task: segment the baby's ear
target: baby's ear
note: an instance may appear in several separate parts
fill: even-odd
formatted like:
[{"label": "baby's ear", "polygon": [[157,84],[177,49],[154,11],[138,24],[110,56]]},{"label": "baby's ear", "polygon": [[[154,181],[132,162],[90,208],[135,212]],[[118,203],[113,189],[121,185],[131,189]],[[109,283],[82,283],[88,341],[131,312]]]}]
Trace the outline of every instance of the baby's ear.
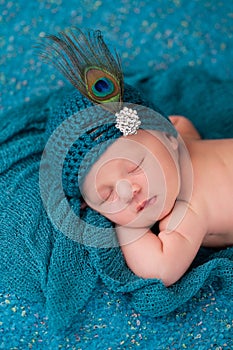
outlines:
[{"label": "baby's ear", "polygon": [[178,138],[175,137],[167,133],[165,133],[165,136],[170,143],[173,149],[176,150],[178,149],[178,145],[179,143]]}]

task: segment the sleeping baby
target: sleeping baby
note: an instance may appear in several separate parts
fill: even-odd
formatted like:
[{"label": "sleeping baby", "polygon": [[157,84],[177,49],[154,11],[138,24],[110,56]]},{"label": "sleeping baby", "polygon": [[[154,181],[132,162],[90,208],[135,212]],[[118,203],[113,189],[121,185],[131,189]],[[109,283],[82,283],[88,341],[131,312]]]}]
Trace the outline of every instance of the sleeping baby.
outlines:
[{"label": "sleeping baby", "polygon": [[[84,33],[78,29],[74,28],[56,36],[52,35],[47,37],[48,43],[43,43],[41,57],[54,64],[85,97],[74,106],[66,120],[72,119],[64,137],[68,137],[70,132],[77,136],[65,156],[62,173],[62,182],[65,195],[76,209],[77,214],[82,220],[86,216],[95,228],[96,213],[99,213],[98,220],[106,220],[113,223],[119,244],[128,267],[137,275],[144,278],[156,278],[162,280],[165,285],[169,286],[179,280],[189,268],[201,246],[223,248],[233,244],[233,208],[232,204],[233,184],[233,139],[217,140],[201,140],[197,131],[187,118],[176,116],[166,118],[158,108],[144,100],[136,90],[123,83],[123,77],[119,60],[110,53],[99,31]],[[63,121],[55,115],[48,128],[50,135]],[[154,227],[157,222],[158,230],[154,233]],[[82,226],[76,225],[77,233]],[[92,103],[101,107],[95,109]],[[56,144],[65,143],[63,139]]]},{"label": "sleeping baby", "polygon": [[[134,273],[145,278],[160,278],[167,287],[177,281],[186,271],[195,257],[201,245],[209,247],[225,247],[233,244],[233,209],[232,205],[233,183],[233,139],[219,140],[202,140],[198,137],[198,133],[188,120],[182,117],[173,117],[172,120],[181,134],[188,152],[189,158],[184,150],[183,142],[167,134],[152,130],[138,130],[137,134],[120,138],[111,145],[92,167],[84,182],[83,191],[84,198],[87,204],[115,223],[117,235],[127,264]],[[159,234],[155,235],[150,229],[156,221],[159,221]],[[191,196],[187,197],[190,187],[190,166],[192,167],[193,183]],[[221,215],[218,214],[221,209]]]}]

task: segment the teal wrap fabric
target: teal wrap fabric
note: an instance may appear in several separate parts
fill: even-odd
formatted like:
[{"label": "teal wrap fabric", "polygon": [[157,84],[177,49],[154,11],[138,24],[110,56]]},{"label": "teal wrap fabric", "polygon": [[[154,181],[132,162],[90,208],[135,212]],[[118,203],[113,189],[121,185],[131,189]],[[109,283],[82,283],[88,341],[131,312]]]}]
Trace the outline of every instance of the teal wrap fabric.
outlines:
[{"label": "teal wrap fabric", "polygon": [[[65,105],[65,114],[70,115],[70,106],[79,103],[75,99],[76,95],[72,88],[64,88],[47,96],[37,99],[1,115],[0,124],[1,129],[0,168],[1,173],[0,184],[0,229],[1,245],[0,288],[18,293],[32,301],[39,301],[45,303],[51,325],[56,329],[69,326],[73,319],[86,304],[88,299],[96,294],[101,280],[113,292],[126,293],[128,300],[137,312],[155,317],[167,314],[187,301],[206,285],[211,285],[220,290],[222,294],[233,295],[233,248],[217,251],[201,249],[191,268],[183,278],[171,287],[165,288],[159,280],[146,280],[136,277],[126,266],[120,250],[116,248],[108,249],[97,249],[84,246],[69,239],[53,227],[42,204],[39,188],[39,170],[41,155],[47,140],[45,130],[47,119],[59,109],[58,104]],[[158,79],[145,82],[142,87],[149,97],[156,96],[156,103],[161,102],[166,113],[182,113],[190,117],[204,138],[233,137],[233,100],[232,95],[233,81],[219,80],[198,69],[185,69],[175,72],[171,71]]]}]

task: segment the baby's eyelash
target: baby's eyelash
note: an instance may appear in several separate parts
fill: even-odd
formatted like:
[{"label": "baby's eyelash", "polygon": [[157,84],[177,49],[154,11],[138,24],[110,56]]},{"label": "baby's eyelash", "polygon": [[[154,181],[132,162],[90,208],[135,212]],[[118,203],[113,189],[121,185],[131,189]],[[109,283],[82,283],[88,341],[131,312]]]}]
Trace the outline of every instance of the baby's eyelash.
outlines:
[{"label": "baby's eyelash", "polygon": [[105,200],[106,201],[110,198],[113,192],[113,190],[111,190],[109,194]]},{"label": "baby's eyelash", "polygon": [[129,174],[136,172],[141,166],[144,160],[144,157],[140,162],[133,170],[129,171]]},{"label": "baby's eyelash", "polygon": [[113,192],[113,190],[111,190],[106,198],[104,199],[103,200],[100,204],[101,205],[108,201],[110,198]]}]

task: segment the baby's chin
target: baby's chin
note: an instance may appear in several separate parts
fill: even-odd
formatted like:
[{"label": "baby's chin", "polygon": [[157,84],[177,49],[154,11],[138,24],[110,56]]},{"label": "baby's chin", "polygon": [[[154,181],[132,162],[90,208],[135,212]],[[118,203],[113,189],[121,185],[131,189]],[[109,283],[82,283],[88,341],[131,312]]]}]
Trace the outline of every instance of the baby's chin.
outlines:
[{"label": "baby's chin", "polygon": [[134,229],[149,229],[158,221],[160,216],[161,216],[161,212],[160,211],[159,215],[155,215],[154,211],[152,210],[153,209],[149,210],[148,209],[143,212],[139,213],[137,216],[130,220],[127,220],[127,218],[119,218],[116,221],[112,220],[116,225]]},{"label": "baby's chin", "polygon": [[123,226],[116,226],[116,231],[120,246],[125,245],[132,243],[141,238],[148,232],[149,228],[139,228]]},{"label": "baby's chin", "polygon": [[127,222],[120,222],[114,223],[118,226],[120,226],[128,228],[146,230],[150,229],[155,224],[157,220],[155,218],[151,219],[147,218],[143,218],[138,219],[135,219],[131,221]]}]

